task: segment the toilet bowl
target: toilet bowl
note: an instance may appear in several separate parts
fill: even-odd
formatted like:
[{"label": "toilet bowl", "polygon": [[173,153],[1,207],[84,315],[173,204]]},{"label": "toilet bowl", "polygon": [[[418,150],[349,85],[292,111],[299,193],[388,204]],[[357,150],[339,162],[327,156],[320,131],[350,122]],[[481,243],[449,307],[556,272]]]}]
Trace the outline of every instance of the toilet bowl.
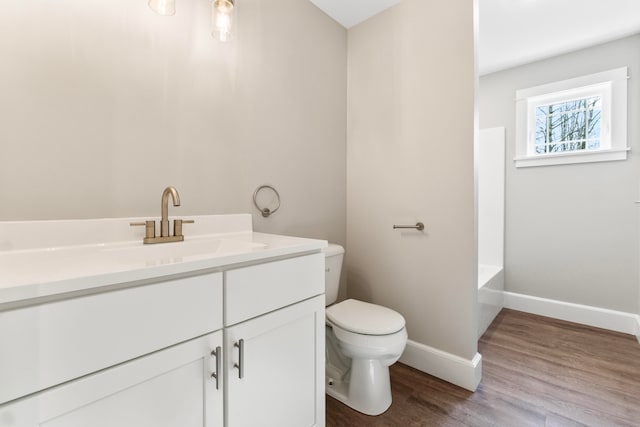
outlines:
[{"label": "toilet bowl", "polygon": [[379,415],[388,409],[392,401],[388,367],[399,359],[406,345],[407,337],[404,318],[398,313],[386,307],[351,299],[336,304],[340,274],[344,249],[337,245],[331,245],[325,250],[326,260],[326,327],[326,393],[356,410],[369,415]]}]

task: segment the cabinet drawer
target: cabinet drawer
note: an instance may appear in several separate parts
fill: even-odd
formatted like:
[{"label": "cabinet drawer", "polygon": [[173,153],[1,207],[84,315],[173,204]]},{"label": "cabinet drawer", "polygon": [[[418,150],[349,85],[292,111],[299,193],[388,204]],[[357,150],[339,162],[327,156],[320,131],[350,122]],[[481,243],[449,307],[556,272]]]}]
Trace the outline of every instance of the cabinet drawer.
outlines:
[{"label": "cabinet drawer", "polygon": [[325,259],[324,254],[319,253],[311,255],[257,265],[225,272],[225,301],[226,305],[225,320],[225,326],[232,325],[257,316],[314,296],[324,294],[324,267]]},{"label": "cabinet drawer", "polygon": [[222,332],[218,331],[119,365],[43,391],[5,405],[0,405],[0,426],[27,427],[43,426],[50,427],[213,427],[223,425],[223,389],[216,390],[215,383],[210,377],[211,367],[215,364],[210,354],[212,349],[222,345]]},{"label": "cabinet drawer", "polygon": [[222,273],[215,273],[93,295],[0,313],[0,403],[55,385],[216,330],[222,328]]}]

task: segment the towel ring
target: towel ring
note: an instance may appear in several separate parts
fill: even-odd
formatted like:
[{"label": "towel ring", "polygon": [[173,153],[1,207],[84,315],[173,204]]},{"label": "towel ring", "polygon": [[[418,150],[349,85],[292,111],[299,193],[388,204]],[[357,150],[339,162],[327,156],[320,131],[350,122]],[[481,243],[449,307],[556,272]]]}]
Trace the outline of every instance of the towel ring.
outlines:
[{"label": "towel ring", "polygon": [[[273,187],[269,185],[262,185],[256,189],[253,195],[253,202],[257,209],[261,212],[262,216],[266,218],[277,211],[280,207],[280,196],[277,190]],[[275,195],[276,205],[274,209],[270,209],[266,207],[262,208],[258,205],[257,201],[257,197],[260,191],[266,189],[270,189]]]}]

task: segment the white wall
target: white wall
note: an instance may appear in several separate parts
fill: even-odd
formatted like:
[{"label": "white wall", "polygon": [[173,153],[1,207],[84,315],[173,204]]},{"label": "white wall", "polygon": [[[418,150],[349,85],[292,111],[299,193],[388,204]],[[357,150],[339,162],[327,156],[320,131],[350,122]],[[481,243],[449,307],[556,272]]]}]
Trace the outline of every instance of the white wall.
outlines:
[{"label": "white wall", "polygon": [[[476,333],[477,264],[474,223],[474,50],[473,0],[439,1],[403,0],[400,4],[348,30],[348,66],[347,239],[346,272],[348,276],[349,296],[391,307],[405,316],[410,340],[470,362],[477,350]],[[427,228],[424,233],[393,230],[392,225],[401,221],[412,223],[421,219]]]},{"label": "white wall", "polygon": [[[639,198],[640,178],[640,125],[638,121],[640,92],[640,35],[631,37],[561,56],[481,77],[479,97],[480,127],[505,126],[507,139],[506,182],[506,208],[505,291],[631,313],[638,313],[638,225],[634,203]],[[616,68],[629,66],[628,99],[628,139],[631,150],[628,160],[622,161],[515,169],[513,160],[515,153],[515,90]]]},{"label": "white wall", "polygon": [[478,260],[479,264],[498,266],[504,266],[504,214],[505,180],[505,128],[480,129],[479,136],[478,158],[477,162],[478,170]]},{"label": "white wall", "polygon": [[[45,219],[129,216],[159,216],[160,194],[166,185],[176,185],[182,199],[182,207],[170,210],[170,214],[206,214],[252,212],[257,230],[324,238],[344,244],[346,191],[346,31],[308,1],[280,0],[244,0],[238,3],[238,28],[236,42],[223,46],[209,36],[209,1],[179,0],[175,17],[156,16],[147,6],[147,0],[115,0],[96,2],[73,0],[5,0],[0,15],[0,155],[0,219]],[[282,197],[282,207],[278,213],[265,221],[252,206],[253,189],[264,183],[275,185]]]}]

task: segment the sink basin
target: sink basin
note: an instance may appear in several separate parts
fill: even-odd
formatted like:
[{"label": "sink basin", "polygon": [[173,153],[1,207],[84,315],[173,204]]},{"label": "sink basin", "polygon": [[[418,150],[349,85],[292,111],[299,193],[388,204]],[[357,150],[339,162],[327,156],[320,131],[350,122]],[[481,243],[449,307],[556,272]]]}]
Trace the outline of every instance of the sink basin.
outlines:
[{"label": "sink basin", "polygon": [[118,258],[119,262],[130,262],[134,263],[143,261],[150,262],[159,261],[164,262],[179,261],[188,258],[192,258],[216,255],[221,256],[253,251],[257,249],[263,249],[267,246],[264,244],[240,240],[223,238],[205,238],[201,239],[186,240],[182,242],[178,242],[154,244],[144,244],[140,242],[109,247],[102,249],[105,253]]},{"label": "sink basin", "polygon": [[184,230],[188,233],[183,242],[152,244],[143,244],[144,229],[130,227],[130,223],[147,220],[141,217],[42,221],[0,221],[0,306],[0,310],[33,302],[38,305],[42,298],[79,292],[88,293],[116,284],[137,283],[169,276],[177,277],[205,270],[213,271],[221,268],[306,253],[315,252],[324,246],[322,241],[253,232],[251,214],[201,215],[182,218],[195,221]]}]

